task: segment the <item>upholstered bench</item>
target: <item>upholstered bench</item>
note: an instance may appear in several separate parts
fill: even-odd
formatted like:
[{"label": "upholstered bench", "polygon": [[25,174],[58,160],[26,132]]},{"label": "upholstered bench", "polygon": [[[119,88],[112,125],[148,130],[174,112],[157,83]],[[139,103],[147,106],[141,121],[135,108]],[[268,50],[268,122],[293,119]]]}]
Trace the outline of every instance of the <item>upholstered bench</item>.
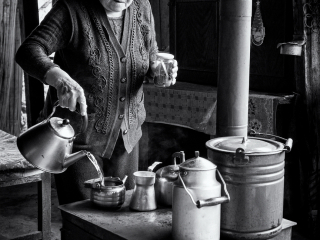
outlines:
[{"label": "upholstered bench", "polygon": [[[12,239],[39,239],[50,240],[51,234],[51,175],[36,168],[27,161],[24,158],[20,153],[16,145],[16,137],[9,134],[1,130],[0,131],[0,187],[7,187],[34,182],[38,182],[38,230],[15,237]],[[0,239],[7,239],[3,236],[0,236]]]}]

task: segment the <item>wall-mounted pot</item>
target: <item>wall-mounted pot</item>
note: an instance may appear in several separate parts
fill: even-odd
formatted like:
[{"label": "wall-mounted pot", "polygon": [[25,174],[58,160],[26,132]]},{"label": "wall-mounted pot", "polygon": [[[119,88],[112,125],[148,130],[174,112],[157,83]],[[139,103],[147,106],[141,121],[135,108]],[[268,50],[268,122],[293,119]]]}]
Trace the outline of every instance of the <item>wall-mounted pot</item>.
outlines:
[{"label": "wall-mounted pot", "polygon": [[292,140],[288,139],[285,144],[274,140],[255,137],[244,138],[239,136],[232,136],[230,137],[222,137],[209,140],[206,144],[208,151],[208,157],[210,161],[216,164],[226,183],[232,201],[228,204],[222,205],[221,226],[221,234],[226,237],[232,239],[269,239],[279,234],[282,228],[284,184],[284,163],[285,153],[290,151],[292,146]]}]

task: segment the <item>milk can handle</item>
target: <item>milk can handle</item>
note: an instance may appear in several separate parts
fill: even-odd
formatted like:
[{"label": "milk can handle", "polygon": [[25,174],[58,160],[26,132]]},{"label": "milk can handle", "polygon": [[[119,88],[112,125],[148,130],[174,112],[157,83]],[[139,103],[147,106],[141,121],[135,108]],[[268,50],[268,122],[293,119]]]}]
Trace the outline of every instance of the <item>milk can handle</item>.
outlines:
[{"label": "milk can handle", "polygon": [[180,163],[186,162],[185,161],[185,155],[184,151],[179,151],[181,152],[176,152],[172,154],[172,160],[174,165],[177,165],[176,158],[179,158],[180,159]]},{"label": "milk can handle", "polygon": [[259,133],[257,132],[253,129],[252,128],[249,132],[249,135],[254,136],[266,136],[273,137],[279,140],[283,140],[281,141],[285,142],[284,151],[288,153],[289,152],[290,152],[292,148],[293,140],[290,138],[286,139],[276,135],[264,133]]},{"label": "milk can handle", "polygon": [[179,176],[180,180],[181,181],[184,188],[190,197],[193,203],[199,208],[207,206],[214,206],[220,204],[225,203],[230,201],[230,196],[227,190],[226,185],[219,171],[217,170],[216,170],[223,184],[223,189],[226,195],[227,196],[224,196],[202,200],[195,201],[191,193],[185,185],[185,184],[179,172]]},{"label": "milk can handle", "polygon": [[[88,124],[88,115],[86,114],[83,116],[82,117],[83,121],[82,124],[83,122],[82,126],[81,131],[74,136],[74,138],[78,135],[85,132],[87,128]],[[59,105],[59,101],[56,101],[53,107],[52,113],[50,114],[46,120],[48,122],[55,112],[57,106],[58,107]],[[79,113],[78,111],[75,112]]]}]

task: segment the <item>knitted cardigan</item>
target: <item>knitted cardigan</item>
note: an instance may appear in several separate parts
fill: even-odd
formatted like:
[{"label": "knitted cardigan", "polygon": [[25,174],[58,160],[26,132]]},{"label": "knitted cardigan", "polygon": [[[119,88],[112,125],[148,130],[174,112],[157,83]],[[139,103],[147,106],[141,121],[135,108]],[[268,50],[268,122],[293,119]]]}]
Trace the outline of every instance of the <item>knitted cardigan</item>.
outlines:
[{"label": "knitted cardigan", "polygon": [[[143,81],[149,69],[149,62],[155,60],[155,55],[158,50],[155,38],[154,22],[149,0],[135,0],[125,11],[122,42],[118,42],[112,30],[103,7],[98,0],[59,0],[41,23],[22,44],[16,55],[16,61],[27,73],[45,83],[44,77],[47,71],[57,65],[67,73],[83,87],[87,101],[88,123],[87,130],[76,138],[74,142],[79,148],[86,149],[107,158],[111,157],[118,135],[122,134],[126,150],[130,152],[142,135],[141,127],[146,115],[144,106]],[[62,118],[68,118],[77,133],[81,127],[82,122],[80,115],[63,108],[57,108],[55,115]],[[45,108],[49,114],[53,104],[57,99],[55,88],[49,87]],[[47,57],[55,51],[54,63]]]}]

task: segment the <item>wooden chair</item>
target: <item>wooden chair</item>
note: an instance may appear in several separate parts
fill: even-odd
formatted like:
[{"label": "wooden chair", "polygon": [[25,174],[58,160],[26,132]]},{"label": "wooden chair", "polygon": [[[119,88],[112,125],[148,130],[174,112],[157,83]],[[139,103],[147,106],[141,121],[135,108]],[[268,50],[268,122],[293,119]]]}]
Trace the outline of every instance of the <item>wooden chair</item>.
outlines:
[{"label": "wooden chair", "polygon": [[[36,168],[27,161],[24,158],[20,153],[16,145],[16,137],[9,134],[1,130],[0,131],[0,187],[6,187],[34,182],[38,182],[38,230],[15,237],[12,239],[19,240],[35,240],[37,239],[50,240],[51,236],[51,175]],[[0,239],[6,239],[5,237],[0,235]]]}]

